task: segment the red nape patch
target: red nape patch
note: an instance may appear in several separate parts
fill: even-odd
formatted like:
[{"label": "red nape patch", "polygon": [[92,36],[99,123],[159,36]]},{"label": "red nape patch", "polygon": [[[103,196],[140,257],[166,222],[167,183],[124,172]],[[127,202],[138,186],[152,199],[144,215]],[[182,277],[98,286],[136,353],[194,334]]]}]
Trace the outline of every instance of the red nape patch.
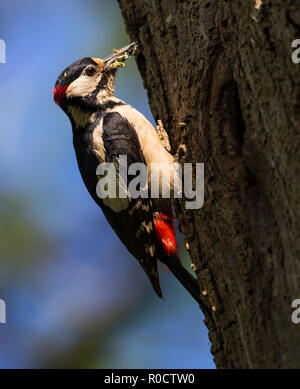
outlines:
[{"label": "red nape patch", "polygon": [[54,87],[53,92],[54,100],[57,105],[61,107],[63,103],[63,101],[65,97],[66,91],[68,87],[68,85],[64,85],[62,86],[58,86]]},{"label": "red nape patch", "polygon": [[165,252],[168,256],[172,255],[176,255],[177,249],[175,234],[175,228],[174,217],[171,210],[170,216],[162,213],[155,212],[154,222],[156,237],[163,246]]}]

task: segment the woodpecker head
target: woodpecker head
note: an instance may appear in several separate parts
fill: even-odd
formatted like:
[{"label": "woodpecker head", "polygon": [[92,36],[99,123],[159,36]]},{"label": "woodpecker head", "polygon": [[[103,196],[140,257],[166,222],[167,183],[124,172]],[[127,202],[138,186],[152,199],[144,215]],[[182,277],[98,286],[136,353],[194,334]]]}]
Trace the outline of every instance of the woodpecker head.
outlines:
[{"label": "woodpecker head", "polygon": [[55,103],[59,105],[63,110],[67,112],[69,106],[79,105],[84,106],[92,106],[103,102],[113,94],[114,90],[114,81],[117,68],[125,66],[124,61],[136,52],[137,44],[133,43],[119,50],[115,50],[113,54],[104,59],[88,57],[78,60],[64,70],[59,76],[55,84],[53,91]]}]

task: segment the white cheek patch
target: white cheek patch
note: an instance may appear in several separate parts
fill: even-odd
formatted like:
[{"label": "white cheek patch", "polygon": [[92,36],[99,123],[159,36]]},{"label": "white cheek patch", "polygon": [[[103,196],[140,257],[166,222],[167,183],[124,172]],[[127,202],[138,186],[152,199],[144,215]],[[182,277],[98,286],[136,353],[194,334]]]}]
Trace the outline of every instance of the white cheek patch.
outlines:
[{"label": "white cheek patch", "polygon": [[94,92],[101,78],[101,74],[97,77],[90,77],[86,75],[81,75],[81,76],[71,83],[68,87],[66,93],[66,97],[78,97],[85,96],[89,95]]}]

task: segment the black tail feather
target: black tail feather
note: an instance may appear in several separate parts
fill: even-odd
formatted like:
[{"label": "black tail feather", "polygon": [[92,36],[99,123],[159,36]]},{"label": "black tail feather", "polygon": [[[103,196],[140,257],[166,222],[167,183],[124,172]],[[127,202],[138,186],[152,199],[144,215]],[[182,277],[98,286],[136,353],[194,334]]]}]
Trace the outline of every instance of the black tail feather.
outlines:
[{"label": "black tail feather", "polygon": [[168,267],[174,275],[185,288],[192,296],[199,304],[200,302],[200,289],[195,278],[183,267],[178,258],[176,258],[176,260],[173,256],[168,263],[167,265]]},{"label": "black tail feather", "polygon": [[172,257],[168,262],[167,266],[178,280],[185,288],[198,303],[199,304],[202,311],[206,311],[208,309],[201,298],[201,294],[199,285],[198,285],[197,281],[184,267],[180,262],[180,260],[176,257]]}]

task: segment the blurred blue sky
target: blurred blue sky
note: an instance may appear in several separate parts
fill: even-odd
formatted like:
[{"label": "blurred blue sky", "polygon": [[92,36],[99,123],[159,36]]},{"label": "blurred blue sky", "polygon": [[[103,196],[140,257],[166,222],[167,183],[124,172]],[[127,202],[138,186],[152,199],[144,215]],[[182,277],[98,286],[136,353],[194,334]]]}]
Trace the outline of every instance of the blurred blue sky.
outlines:
[{"label": "blurred blue sky", "polygon": [[[136,260],[131,257],[107,224],[100,210],[90,197],[81,180],[73,151],[71,127],[66,116],[53,102],[52,91],[56,79],[61,70],[79,58],[87,56],[105,57],[115,48],[119,48],[129,43],[117,2],[112,0],[64,0],[58,1],[18,0],[0,0],[0,38],[7,42],[7,64],[0,64],[0,109],[2,142],[0,142],[0,266],[0,298],[5,299],[7,306],[7,325],[0,325],[0,368],[52,367],[167,368],[214,368],[206,329],[198,306],[171,275],[161,271],[162,284],[165,300],[160,301],[151,289],[149,282]],[[153,123],[146,96],[135,62],[132,58],[119,73],[116,85],[116,94],[138,109]]]}]

